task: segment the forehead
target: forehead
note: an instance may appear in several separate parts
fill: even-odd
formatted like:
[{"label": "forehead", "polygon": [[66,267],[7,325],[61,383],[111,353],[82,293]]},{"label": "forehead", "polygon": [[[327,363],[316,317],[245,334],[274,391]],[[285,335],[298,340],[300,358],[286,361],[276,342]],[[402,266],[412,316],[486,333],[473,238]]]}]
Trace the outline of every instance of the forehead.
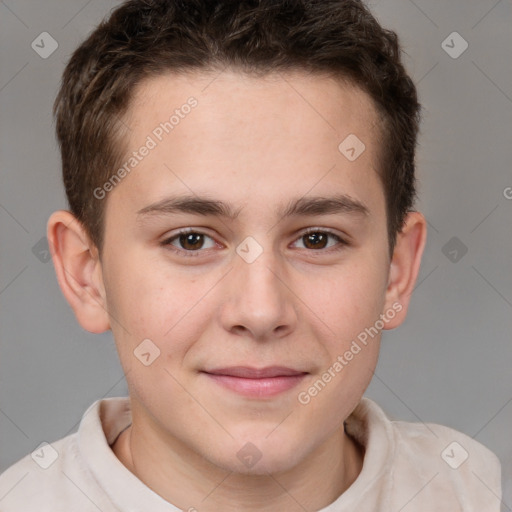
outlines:
[{"label": "forehead", "polygon": [[[326,73],[310,73],[298,70],[274,72],[259,76],[230,69],[220,70],[201,70],[178,73],[168,73],[144,79],[133,91],[129,109],[125,117],[128,122],[143,127],[143,121],[155,113],[167,120],[166,112],[172,114],[169,109],[178,109],[191,97],[195,97],[201,106],[200,113],[211,118],[215,113],[216,129],[227,131],[230,127],[229,121],[240,122],[237,113],[250,114],[246,121],[272,120],[275,126],[292,118],[297,122],[287,127],[291,129],[302,127],[306,132],[309,125],[312,137],[320,124],[334,136],[340,138],[340,120],[360,131],[367,129],[375,130],[380,126],[378,113],[372,98],[359,87],[346,79],[338,78]],[[310,121],[310,125],[298,124],[301,120]],[[232,108],[228,112],[225,107]]]},{"label": "forehead", "polygon": [[[274,73],[258,77],[230,70],[163,75],[144,80],[134,92],[130,107],[123,120],[128,127],[127,137],[128,145],[126,159],[151,139],[151,149],[119,188],[124,189],[141,208],[143,198],[155,201],[178,188],[183,192],[202,194],[212,189],[223,192],[233,200],[235,191],[239,198],[244,188],[269,199],[287,191],[296,196],[305,194],[308,188],[315,188],[316,193],[328,192],[335,182],[348,189],[358,183],[369,190],[377,184],[376,164],[379,160],[380,123],[377,112],[371,99],[365,92],[351,84],[323,75],[300,72]],[[362,155],[354,160],[354,150]]]}]

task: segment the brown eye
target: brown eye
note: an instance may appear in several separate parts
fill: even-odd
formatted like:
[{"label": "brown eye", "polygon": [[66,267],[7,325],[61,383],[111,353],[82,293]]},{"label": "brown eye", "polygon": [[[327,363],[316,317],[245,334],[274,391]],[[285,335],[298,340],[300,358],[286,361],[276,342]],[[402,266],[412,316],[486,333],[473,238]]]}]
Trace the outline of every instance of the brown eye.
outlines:
[{"label": "brown eye", "polygon": [[328,231],[318,229],[316,230],[312,229],[309,231],[302,235],[295,243],[296,247],[305,249],[316,250],[331,250],[341,249],[348,244],[339,236]]},{"label": "brown eye", "polygon": [[177,234],[163,241],[161,244],[183,254],[195,252],[199,254],[203,252],[201,249],[207,249],[214,248],[216,244],[213,238],[203,233],[192,231],[185,231]]},{"label": "brown eye", "polygon": [[201,249],[204,243],[204,235],[197,233],[188,233],[184,234],[181,234],[178,239],[182,249],[189,250],[196,250]]},{"label": "brown eye", "polygon": [[328,239],[328,235],[324,233],[320,232],[315,232],[306,234],[302,237],[304,245],[310,249],[322,249],[326,247]]}]

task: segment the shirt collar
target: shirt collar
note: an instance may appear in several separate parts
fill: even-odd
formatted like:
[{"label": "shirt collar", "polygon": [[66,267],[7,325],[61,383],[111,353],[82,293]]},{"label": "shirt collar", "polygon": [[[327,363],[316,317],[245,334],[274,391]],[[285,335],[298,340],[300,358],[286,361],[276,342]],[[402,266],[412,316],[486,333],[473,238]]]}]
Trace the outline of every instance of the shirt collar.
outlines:
[{"label": "shirt collar", "polygon": [[[167,502],[143,483],[118,460],[111,447],[121,432],[131,424],[131,413],[129,397],[118,397],[99,400],[92,404],[83,416],[78,433],[78,441],[81,454],[97,482],[116,507],[124,511],[137,512],[147,510],[154,512],[182,512],[178,508]],[[378,511],[387,500],[386,496],[389,491],[395,444],[391,423],[379,406],[364,396],[345,422],[346,433],[355,439],[365,450],[362,470],[351,486],[334,502],[319,512],[338,512],[353,510],[364,496],[366,505],[369,497],[373,505],[371,510]]]}]

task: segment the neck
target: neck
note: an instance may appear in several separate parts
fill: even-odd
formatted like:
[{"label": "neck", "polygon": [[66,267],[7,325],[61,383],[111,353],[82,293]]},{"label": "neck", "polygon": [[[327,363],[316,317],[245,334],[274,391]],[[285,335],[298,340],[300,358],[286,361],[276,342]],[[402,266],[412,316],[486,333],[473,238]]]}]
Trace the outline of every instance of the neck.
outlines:
[{"label": "neck", "polygon": [[246,475],[227,471],[209,462],[203,457],[179,444],[178,439],[170,445],[168,437],[164,442],[156,436],[148,435],[148,429],[138,429],[136,423],[120,434],[112,448],[119,460],[146,485],[163,498],[183,510],[192,510],[196,508],[202,512],[224,511],[233,512],[241,510],[265,512],[279,510],[290,512],[322,509],[337,499],[355,480],[362,469],[363,449],[340,428],[296,466],[285,472],[262,475]]}]

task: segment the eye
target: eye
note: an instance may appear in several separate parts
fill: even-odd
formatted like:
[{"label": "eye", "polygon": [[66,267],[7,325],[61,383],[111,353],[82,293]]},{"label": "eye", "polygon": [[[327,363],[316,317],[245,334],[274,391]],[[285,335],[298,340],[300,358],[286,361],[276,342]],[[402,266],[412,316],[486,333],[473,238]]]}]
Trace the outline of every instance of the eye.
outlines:
[{"label": "eye", "polygon": [[303,246],[298,248],[312,249],[315,250],[329,249],[338,245],[340,250],[344,245],[348,245],[341,237],[331,232],[314,228],[303,234],[295,243],[302,242]]},{"label": "eye", "polygon": [[[206,234],[192,229],[187,229],[179,232],[161,242],[161,245],[181,255],[188,256],[199,256],[203,253],[202,249],[209,249],[217,247],[218,244],[213,238]],[[301,249],[309,249],[319,253],[322,250],[340,250],[349,244],[338,235],[324,229],[312,228],[306,232],[294,242],[294,246]]]},{"label": "eye", "polygon": [[[216,243],[212,237],[200,232],[192,230],[184,230],[161,242],[161,245],[168,247],[177,252],[185,253],[198,252],[202,249],[207,249],[215,247]],[[193,254],[194,257],[197,254]]]}]

